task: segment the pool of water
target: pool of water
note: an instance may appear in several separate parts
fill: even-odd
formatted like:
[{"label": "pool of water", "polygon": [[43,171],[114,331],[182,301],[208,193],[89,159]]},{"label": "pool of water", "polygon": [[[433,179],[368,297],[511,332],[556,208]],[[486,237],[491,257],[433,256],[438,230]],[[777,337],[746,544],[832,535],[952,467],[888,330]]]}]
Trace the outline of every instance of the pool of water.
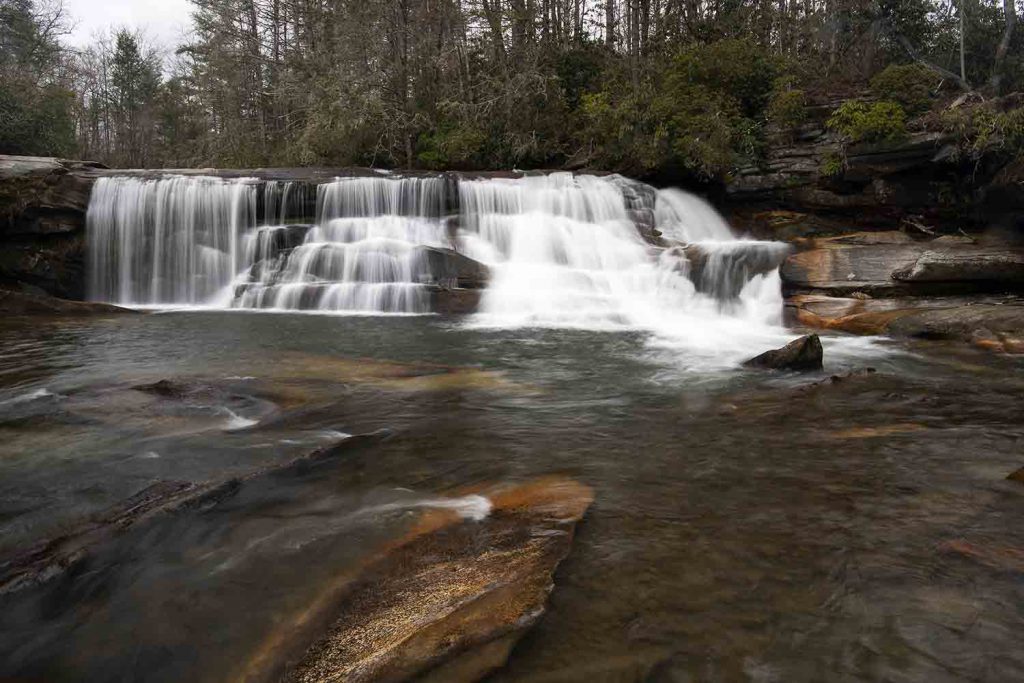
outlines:
[{"label": "pool of water", "polygon": [[[496,681],[689,680],[1007,681],[1024,678],[1024,486],[1004,477],[1024,464],[1021,361],[953,347],[825,338],[826,373],[806,376],[754,372],[716,365],[644,332],[488,328],[439,317],[345,317],[193,311],[71,321],[10,320],[0,323],[0,554],[3,559],[159,482],[214,482],[279,464],[344,435],[390,429],[390,438],[354,452],[315,476],[266,478],[210,515],[188,513],[126,534],[58,587],[0,596],[0,680],[229,680],[269,627],[325,580],[404,527],[403,509],[467,484],[563,473],[593,486],[596,499],[559,571],[548,614],[518,646]],[[165,378],[189,389],[184,397],[137,390]]]}]

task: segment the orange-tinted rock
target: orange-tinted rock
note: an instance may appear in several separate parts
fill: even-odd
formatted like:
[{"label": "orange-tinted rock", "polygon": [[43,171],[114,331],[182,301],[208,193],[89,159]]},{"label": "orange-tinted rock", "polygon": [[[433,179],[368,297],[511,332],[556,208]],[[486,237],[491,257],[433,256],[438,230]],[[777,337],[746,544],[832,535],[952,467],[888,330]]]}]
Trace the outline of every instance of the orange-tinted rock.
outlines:
[{"label": "orange-tinted rock", "polygon": [[481,521],[464,519],[450,509],[424,511],[405,535],[375,552],[364,564],[326,584],[312,603],[281,622],[237,677],[246,681],[403,681],[416,677],[448,682],[476,681],[503,664],[516,640],[540,618],[553,585],[552,572],[569,551],[574,528],[594,497],[591,488],[566,478],[550,477],[516,485],[502,485],[459,491],[459,495],[483,495],[491,502],[491,513]]}]

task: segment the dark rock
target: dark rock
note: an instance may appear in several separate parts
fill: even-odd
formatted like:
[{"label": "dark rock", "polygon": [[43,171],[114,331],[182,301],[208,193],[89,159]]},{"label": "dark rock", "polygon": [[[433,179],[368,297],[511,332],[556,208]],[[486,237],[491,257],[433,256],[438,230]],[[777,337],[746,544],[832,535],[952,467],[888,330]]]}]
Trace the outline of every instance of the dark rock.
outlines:
[{"label": "dark rock", "polygon": [[486,287],[490,277],[489,267],[452,249],[422,246],[416,249],[422,264],[422,268],[415,278],[426,284],[433,284],[441,287],[475,289]]},{"label": "dark rock", "polygon": [[921,254],[912,266],[895,270],[892,274],[893,279],[908,282],[984,282],[1008,285],[1024,285],[1024,251],[1007,249],[962,247],[937,250],[928,250]]},{"label": "dark rock", "polygon": [[465,315],[477,312],[482,295],[482,289],[467,289],[457,288],[453,289],[433,286],[428,288],[431,296],[431,310],[442,315]]},{"label": "dark rock", "polygon": [[[50,581],[88,559],[96,547],[128,529],[147,522],[157,516],[177,513],[186,510],[207,509],[234,495],[248,482],[267,477],[303,474],[315,467],[334,461],[341,455],[375,444],[392,436],[391,430],[379,430],[373,433],[352,435],[282,464],[261,468],[241,477],[205,483],[162,481],[145,488],[122,503],[83,522],[57,537],[43,541],[8,558],[0,558],[0,594],[13,592]],[[158,382],[147,387],[176,394],[182,387]]]},{"label": "dark rock", "polygon": [[736,298],[745,286],[754,276],[771,272],[780,266],[790,252],[791,247],[783,243],[773,242],[740,241],[712,247],[708,245],[692,244],[680,249],[689,264],[689,277],[698,291],[709,295],[721,301],[728,301]]},{"label": "dark rock", "polygon": [[92,303],[66,300],[47,295],[34,294],[0,287],[0,313],[7,315],[51,315],[60,316],[103,315],[137,313],[136,311],[104,303]]},{"label": "dark rock", "polygon": [[1007,476],[1007,480],[1016,481],[1014,482],[1024,483],[1024,467],[1016,470]]},{"label": "dark rock", "polygon": [[823,350],[818,334],[802,336],[781,348],[768,351],[745,362],[743,366],[782,370],[809,371],[822,370]]}]

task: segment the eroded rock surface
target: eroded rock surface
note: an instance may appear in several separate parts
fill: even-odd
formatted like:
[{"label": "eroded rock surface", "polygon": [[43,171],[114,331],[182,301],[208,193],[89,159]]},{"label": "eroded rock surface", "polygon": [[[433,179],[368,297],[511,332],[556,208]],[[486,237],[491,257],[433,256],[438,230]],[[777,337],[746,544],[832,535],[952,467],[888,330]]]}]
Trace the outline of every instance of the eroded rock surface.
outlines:
[{"label": "eroded rock surface", "polygon": [[453,682],[476,681],[503,664],[515,641],[542,616],[553,582],[552,573],[569,550],[575,525],[590,505],[593,495],[591,488],[566,478],[552,477],[516,485],[499,485],[455,493],[486,497],[492,508],[484,520],[468,519],[451,510],[436,509],[422,514],[405,536],[381,550],[357,570],[325,586],[314,602],[279,624],[273,635],[258,649],[238,679],[248,681],[283,680],[293,682],[363,681],[394,682],[425,676],[425,680]]}]

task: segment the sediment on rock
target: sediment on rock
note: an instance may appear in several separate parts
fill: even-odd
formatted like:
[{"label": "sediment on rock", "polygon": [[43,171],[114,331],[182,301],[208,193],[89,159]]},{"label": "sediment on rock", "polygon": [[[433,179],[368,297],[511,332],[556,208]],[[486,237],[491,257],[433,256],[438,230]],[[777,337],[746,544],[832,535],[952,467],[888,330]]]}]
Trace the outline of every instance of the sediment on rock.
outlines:
[{"label": "sediment on rock", "polygon": [[553,585],[553,571],[569,551],[575,526],[590,505],[593,495],[589,487],[566,478],[552,477],[514,485],[494,485],[455,494],[485,496],[492,507],[485,520],[468,520],[449,510],[432,510],[421,515],[406,535],[382,548],[356,570],[337,577],[320,591],[312,603],[278,625],[238,675],[237,680],[307,682],[352,681],[397,682],[416,678],[453,683],[476,681],[503,664],[516,640],[541,617]]}]

